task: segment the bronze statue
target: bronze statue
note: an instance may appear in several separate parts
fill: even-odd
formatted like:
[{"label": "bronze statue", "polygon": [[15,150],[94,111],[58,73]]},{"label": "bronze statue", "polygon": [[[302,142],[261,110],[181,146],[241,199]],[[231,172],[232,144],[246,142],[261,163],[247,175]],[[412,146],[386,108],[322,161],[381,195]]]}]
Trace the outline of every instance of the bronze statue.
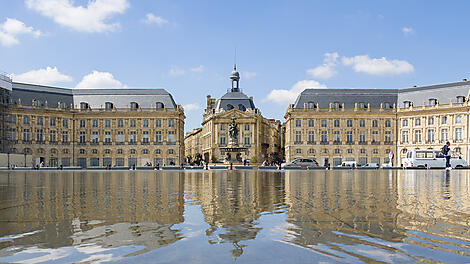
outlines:
[{"label": "bronze statue", "polygon": [[235,117],[232,117],[232,122],[229,126],[229,134],[230,138],[236,142],[237,142],[238,138],[238,133],[239,133],[237,124],[235,122]]}]

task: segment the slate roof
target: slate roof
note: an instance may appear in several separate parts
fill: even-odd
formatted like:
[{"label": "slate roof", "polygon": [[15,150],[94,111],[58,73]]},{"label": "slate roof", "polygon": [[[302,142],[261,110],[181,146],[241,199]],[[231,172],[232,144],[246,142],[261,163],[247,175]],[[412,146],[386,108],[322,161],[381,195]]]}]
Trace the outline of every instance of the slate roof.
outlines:
[{"label": "slate roof", "polygon": [[457,101],[457,96],[469,96],[470,86],[470,82],[466,81],[426,86],[398,89],[306,89],[298,96],[294,104],[294,108],[304,108],[305,103],[312,102],[319,105],[320,108],[328,108],[330,103],[340,102],[346,108],[354,108],[355,103],[361,103],[370,104],[370,108],[380,108],[381,103],[389,102],[391,105],[395,104],[399,107],[404,107],[404,101],[411,101],[415,107],[429,104],[429,99],[437,99],[440,104],[449,104],[450,100]]},{"label": "slate roof", "polygon": [[215,105],[215,109],[223,109],[226,111],[231,109],[230,104],[233,108],[237,109],[241,109],[238,107],[241,105],[246,109],[255,109],[255,106],[253,100],[248,97],[248,96],[241,92],[227,92],[227,93],[217,100]]},{"label": "slate roof", "polygon": [[59,102],[64,103],[69,107],[72,103],[76,109],[80,107],[80,102],[87,102],[92,109],[97,108],[104,108],[105,102],[112,102],[115,108],[129,108],[132,101],[138,103],[140,108],[155,108],[157,102],[163,103],[166,108],[173,109],[177,107],[172,95],[163,89],[77,89],[72,89],[21,83],[13,83],[12,100],[17,103],[20,98],[22,104],[31,104],[33,99],[40,101],[43,106],[47,100],[48,106],[57,106]]}]

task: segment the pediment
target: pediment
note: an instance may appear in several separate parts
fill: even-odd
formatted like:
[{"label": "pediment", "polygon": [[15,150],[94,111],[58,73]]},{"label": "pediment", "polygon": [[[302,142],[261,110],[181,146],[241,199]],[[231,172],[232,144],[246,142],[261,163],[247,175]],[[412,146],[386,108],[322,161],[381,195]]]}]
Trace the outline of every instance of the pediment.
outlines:
[{"label": "pediment", "polygon": [[217,116],[220,118],[233,118],[231,117],[240,118],[247,118],[254,117],[254,113],[250,113],[244,112],[240,110],[236,109],[233,109],[222,113]]}]

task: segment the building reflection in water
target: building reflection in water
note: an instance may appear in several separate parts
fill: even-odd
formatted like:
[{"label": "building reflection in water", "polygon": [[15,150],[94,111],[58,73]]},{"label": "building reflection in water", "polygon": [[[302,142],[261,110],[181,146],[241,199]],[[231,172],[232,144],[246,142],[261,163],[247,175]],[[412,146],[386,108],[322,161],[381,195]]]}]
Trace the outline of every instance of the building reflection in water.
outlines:
[{"label": "building reflection in water", "polygon": [[[146,172],[121,171],[103,172],[13,172],[0,174],[0,256],[8,256],[32,246],[49,249],[92,244],[107,248],[135,245],[143,246],[130,254],[137,255],[175,243],[187,237],[188,241],[205,241],[204,247],[211,249],[220,245],[228,245],[230,255],[235,258],[242,256],[250,243],[265,243],[266,236],[260,238],[260,232],[270,233],[271,227],[261,217],[281,214],[284,218],[270,218],[281,231],[278,238],[273,239],[284,245],[296,245],[313,254],[319,254],[338,260],[372,262],[383,260],[387,262],[444,261],[451,255],[454,262],[464,262],[470,259],[470,231],[468,222],[470,209],[470,174],[466,171],[453,171],[449,174],[439,171],[288,171],[284,173],[254,171]],[[203,214],[191,228],[200,228],[196,240],[192,240],[184,218],[189,216],[184,207],[197,207]],[[178,253],[188,255],[197,253],[189,250]]]}]

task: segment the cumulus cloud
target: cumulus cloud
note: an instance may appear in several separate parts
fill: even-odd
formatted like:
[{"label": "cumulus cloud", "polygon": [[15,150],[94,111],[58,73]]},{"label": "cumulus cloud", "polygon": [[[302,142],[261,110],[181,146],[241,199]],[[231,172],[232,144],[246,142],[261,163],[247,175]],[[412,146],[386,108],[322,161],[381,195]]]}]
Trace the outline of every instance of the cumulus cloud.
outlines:
[{"label": "cumulus cloud", "polygon": [[205,69],[206,68],[202,65],[201,65],[194,67],[190,68],[191,73],[192,72],[199,73],[204,71]]},{"label": "cumulus cloud", "polygon": [[38,12],[42,15],[53,19],[56,23],[77,31],[90,33],[116,31],[120,27],[119,23],[108,23],[109,19],[115,15],[124,13],[129,6],[128,0],[88,0],[86,6],[78,5],[77,7],[72,0],[26,0],[26,5],[28,8]]},{"label": "cumulus cloud", "polygon": [[186,71],[185,70],[181,68],[176,66],[172,66],[170,69],[169,75],[170,74],[172,76],[179,76],[184,75]]},{"label": "cumulus cloud", "polygon": [[191,111],[200,110],[201,108],[201,106],[197,104],[191,103],[193,104],[187,104],[183,106],[184,110],[187,111]]},{"label": "cumulus cloud", "polygon": [[70,76],[60,73],[57,67],[49,67],[49,66],[44,69],[34,70],[20,74],[16,75],[17,74],[12,74],[12,79],[16,82],[32,83],[37,84],[47,85],[51,85],[59,83],[71,82],[73,80]]},{"label": "cumulus cloud", "polygon": [[356,72],[360,72],[369,74],[374,75],[396,75],[410,73],[414,71],[414,67],[406,61],[402,60],[395,60],[397,59],[389,60],[385,57],[379,58],[371,58],[367,55],[359,55],[361,56],[347,57],[343,57],[342,60],[343,64],[347,66],[351,66]]},{"label": "cumulus cloud", "polygon": [[339,56],[340,55],[336,52],[332,53],[325,53],[324,56],[324,63],[312,69],[307,69],[307,74],[315,78],[327,79],[333,77],[337,73],[335,69],[337,65],[337,60]]},{"label": "cumulus cloud", "polygon": [[414,33],[414,29],[410,27],[404,27],[403,26],[402,31],[405,35],[409,35]]},{"label": "cumulus cloud", "polygon": [[149,24],[155,24],[159,26],[162,26],[169,23],[168,20],[165,19],[161,17],[157,16],[152,13],[148,13],[143,21],[144,23]]},{"label": "cumulus cloud", "polygon": [[116,80],[112,74],[108,72],[101,72],[94,70],[93,72],[83,77],[83,78],[76,86],[76,88],[125,88],[128,87],[120,82],[121,81]]},{"label": "cumulus cloud", "polygon": [[18,35],[31,35],[35,37],[41,36],[43,34],[38,30],[34,30],[34,28],[26,26],[23,22],[16,19],[9,18],[2,24],[0,24],[0,44],[4,46],[10,46],[14,45],[19,44]]},{"label": "cumulus cloud", "polygon": [[243,72],[241,73],[243,78],[247,79],[251,79],[257,76],[257,73],[253,72]]},{"label": "cumulus cloud", "polygon": [[308,88],[312,88],[321,89],[327,88],[327,86],[318,82],[314,80],[302,80],[294,84],[289,90],[283,89],[278,89],[272,90],[268,95],[266,99],[279,104],[284,104],[293,103],[296,99],[299,94],[304,90]]}]

